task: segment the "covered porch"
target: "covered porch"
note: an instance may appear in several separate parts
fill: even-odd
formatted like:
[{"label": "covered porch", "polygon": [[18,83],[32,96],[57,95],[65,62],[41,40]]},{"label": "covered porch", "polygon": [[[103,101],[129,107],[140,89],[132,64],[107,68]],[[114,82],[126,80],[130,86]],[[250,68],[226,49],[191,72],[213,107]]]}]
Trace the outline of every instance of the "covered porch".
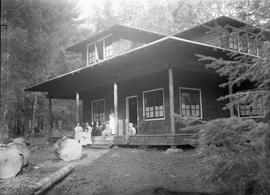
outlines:
[{"label": "covered porch", "polygon": [[[179,87],[183,86],[188,87],[195,87],[205,81],[213,84],[212,89],[216,89],[222,80],[213,71],[205,69],[203,63],[198,61],[196,53],[208,55],[225,56],[225,51],[201,44],[195,44],[188,41],[176,38],[167,37],[128,52],[122,55],[106,60],[97,63],[92,66],[86,67],[55,78],[27,89],[27,91],[39,91],[46,92],[49,102],[53,99],[75,99],[77,103],[77,110],[76,117],[77,121],[88,122],[94,122],[101,126],[109,120],[109,116],[113,111],[115,123],[115,129],[113,132],[113,144],[146,145],[169,145],[173,146],[190,144],[194,139],[194,132],[176,132],[175,113],[179,113]],[[136,135],[127,137],[128,125],[131,121],[136,129]],[[162,104],[158,103],[152,106],[155,111],[151,111],[151,105],[147,106],[147,101],[161,101],[151,97],[158,96],[162,97]],[[220,91],[211,98],[214,99],[221,94],[227,93],[227,90]],[[83,114],[81,119],[79,114],[80,100],[82,101],[82,106]],[[180,78],[185,78],[185,74],[189,74],[189,79],[186,81]],[[228,116],[228,113],[223,113],[222,116]],[[197,78],[199,74],[204,76]],[[53,105],[49,104],[50,110]],[[221,104],[218,108],[222,108]],[[202,113],[202,106],[200,110]],[[207,116],[212,113],[204,115]]]}]

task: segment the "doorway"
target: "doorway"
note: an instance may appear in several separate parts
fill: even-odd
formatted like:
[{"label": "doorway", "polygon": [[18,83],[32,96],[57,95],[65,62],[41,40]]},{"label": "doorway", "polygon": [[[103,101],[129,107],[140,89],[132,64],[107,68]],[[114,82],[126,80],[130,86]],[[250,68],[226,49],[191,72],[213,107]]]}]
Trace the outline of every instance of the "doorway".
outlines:
[{"label": "doorway", "polygon": [[126,97],[126,126],[128,129],[128,124],[131,123],[133,123],[133,125],[137,130],[138,118],[138,97],[136,96],[128,96],[130,97]]}]

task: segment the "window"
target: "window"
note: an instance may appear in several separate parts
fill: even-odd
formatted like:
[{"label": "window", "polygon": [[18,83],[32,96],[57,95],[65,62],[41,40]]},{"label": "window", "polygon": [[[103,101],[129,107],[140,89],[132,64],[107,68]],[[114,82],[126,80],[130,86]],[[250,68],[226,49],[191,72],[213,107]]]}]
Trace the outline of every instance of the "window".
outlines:
[{"label": "window", "polygon": [[112,37],[111,35],[109,36],[104,38],[95,42],[96,43],[92,43],[87,46],[87,65],[89,65],[100,60],[103,60],[107,58],[112,56],[113,54],[113,50]]},{"label": "window", "polygon": [[111,57],[113,54],[112,38],[112,37],[113,36],[110,36],[106,38],[105,41],[105,58]]},{"label": "window", "polygon": [[96,122],[99,125],[105,122],[105,100],[103,99],[99,100],[92,101],[92,122]]},{"label": "window", "polygon": [[238,51],[238,34],[236,33],[231,33],[231,35],[229,37],[229,48],[234,50]]},{"label": "window", "polygon": [[184,88],[180,87],[179,93],[180,103],[180,115],[182,115],[184,117],[191,117],[202,118],[202,104],[201,95],[201,91],[200,89],[188,88]]},{"label": "window", "polygon": [[264,117],[264,108],[263,99],[261,95],[259,98],[259,101],[255,103],[250,100],[247,102],[243,103],[239,103],[238,112],[239,117],[244,117],[253,118],[260,117]]},{"label": "window", "polygon": [[248,50],[248,37],[246,33],[243,33],[243,34],[239,36],[239,51],[242,52],[246,52],[247,54]]},{"label": "window", "polygon": [[94,63],[96,58],[95,55],[95,44],[90,44],[92,45],[88,45],[87,50],[88,48],[88,64]]},{"label": "window", "polygon": [[144,114],[145,119],[163,119],[165,118],[165,114],[164,99],[163,89],[156,89],[154,90],[143,92]]},{"label": "window", "polygon": [[103,49],[104,51],[103,44],[103,39],[102,41],[98,41],[96,44],[96,48],[97,60],[103,60],[104,58],[104,53]]},{"label": "window", "polygon": [[248,53],[252,54],[253,55],[257,55],[258,54],[257,41],[255,39],[251,39],[250,37],[248,45]]}]

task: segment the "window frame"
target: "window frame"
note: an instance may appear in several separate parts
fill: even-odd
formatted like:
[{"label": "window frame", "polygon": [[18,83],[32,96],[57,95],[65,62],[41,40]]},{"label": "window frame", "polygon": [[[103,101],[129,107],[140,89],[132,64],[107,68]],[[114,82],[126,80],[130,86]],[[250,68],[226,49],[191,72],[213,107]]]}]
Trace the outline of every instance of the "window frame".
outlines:
[{"label": "window frame", "polygon": [[[86,53],[87,62],[87,66],[90,66],[96,63],[97,62],[105,60],[111,58],[113,55],[113,35],[111,34],[108,35],[101,38],[91,42],[86,45],[86,49],[87,55]],[[105,48],[105,41],[108,37],[112,37],[112,55],[108,57],[106,57]],[[99,42],[102,41],[103,53],[103,60],[101,60],[97,59],[97,43]],[[94,45],[94,48],[95,58],[94,62],[93,62],[89,64],[89,57],[88,46],[91,46],[89,45]]]},{"label": "window frame", "polygon": [[[229,33],[228,38],[228,48],[234,51],[245,53],[256,56],[259,56],[259,46],[257,45],[256,44],[254,50],[256,50],[256,54],[252,53],[250,49],[251,41],[252,43],[254,39],[251,38],[250,33],[242,30],[236,29],[236,31],[233,31]],[[246,51],[241,51],[241,39],[240,41],[242,35],[240,34],[245,34],[246,38]],[[236,38],[237,44],[237,50],[233,48],[230,47],[231,40],[232,38]],[[224,36],[224,35],[220,37],[220,42],[223,42],[221,41]],[[242,40],[244,40],[243,38]]]},{"label": "window frame", "polygon": [[200,117],[190,116],[190,118],[203,119],[203,114],[202,99],[202,94],[201,90],[202,92],[201,88],[197,88],[183,87],[179,87],[179,114],[183,117],[188,117],[186,116],[182,116],[181,100],[181,89],[191,90],[195,91],[199,91],[200,105]]},{"label": "window frame", "polygon": [[[235,31],[237,32],[231,32],[229,35],[228,40],[229,38],[228,43],[229,43],[228,45],[229,49],[236,51],[239,51],[239,32]],[[231,42],[234,46],[236,44],[237,46],[237,50],[236,48],[232,48],[231,46]]]},{"label": "window frame", "polygon": [[[240,113],[240,103],[237,104],[237,116],[240,118],[247,119],[260,118],[264,118],[266,113],[265,110],[265,105],[263,100],[262,98],[263,113],[263,115],[255,116],[241,116]],[[259,93],[263,93],[261,91],[257,91]]]},{"label": "window frame", "polygon": [[[143,117],[145,120],[146,121],[152,121],[165,120],[165,114],[166,112],[165,103],[164,88],[157,88],[155,89],[143,91]],[[162,118],[152,118],[148,119],[150,118],[147,119],[145,115],[145,93],[150,93],[148,92],[152,93],[151,92],[159,91],[162,90],[163,106],[164,110],[163,108],[163,113],[164,113]]]},{"label": "window frame", "polygon": [[94,114],[93,116],[94,112],[93,105],[95,102],[104,101],[104,122],[106,122],[106,103],[105,98],[103,99],[96,99],[91,101],[91,122],[94,122]]}]

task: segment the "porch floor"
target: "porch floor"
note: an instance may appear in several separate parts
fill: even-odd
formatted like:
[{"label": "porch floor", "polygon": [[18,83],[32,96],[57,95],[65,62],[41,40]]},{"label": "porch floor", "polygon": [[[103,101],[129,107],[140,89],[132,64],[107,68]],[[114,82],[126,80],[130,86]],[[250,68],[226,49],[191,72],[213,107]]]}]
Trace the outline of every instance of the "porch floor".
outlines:
[{"label": "porch floor", "polygon": [[133,135],[128,137],[128,140],[125,135],[123,136],[114,136],[113,139],[113,143],[116,145],[127,145],[148,146],[174,146],[187,145],[196,146],[197,144],[197,134],[195,133],[184,133],[180,134],[162,134],[142,135]]}]

